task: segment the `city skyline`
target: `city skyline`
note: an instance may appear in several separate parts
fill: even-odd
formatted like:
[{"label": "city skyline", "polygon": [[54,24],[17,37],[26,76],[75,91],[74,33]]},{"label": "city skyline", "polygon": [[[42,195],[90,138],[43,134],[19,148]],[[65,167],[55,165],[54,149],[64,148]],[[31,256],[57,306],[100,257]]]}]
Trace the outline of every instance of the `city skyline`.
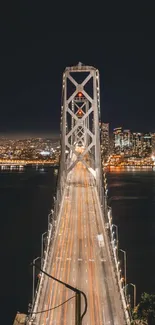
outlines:
[{"label": "city skyline", "polygon": [[[17,139],[35,138],[48,138],[53,139],[60,140],[61,137],[60,132],[60,127],[59,130],[52,132],[52,130],[48,132],[44,131],[45,132],[41,131],[40,132],[36,130],[35,132],[31,131],[27,131],[7,132],[0,132],[0,138],[15,139],[19,140]],[[124,129],[125,130],[130,130],[130,132],[135,133],[149,133],[154,134],[155,132],[149,130],[149,129],[145,131],[145,130],[137,128],[134,129],[129,126],[129,128],[126,127],[126,124],[123,128],[121,124],[120,126],[119,124],[115,126],[114,124],[113,129],[111,125],[113,125],[108,121],[102,121],[101,119],[101,123],[104,124],[108,124],[109,126],[109,135],[112,136],[115,129],[120,128]]]},{"label": "city skyline", "polygon": [[[12,3],[3,11],[0,25],[1,39],[0,64],[0,194],[1,236],[1,260],[4,264],[1,268],[2,324],[45,325],[57,324],[66,325],[81,324],[102,325],[110,324],[125,325],[138,324],[143,322],[150,325],[155,323],[155,283],[153,262],[155,257],[155,218],[155,96],[155,34],[152,27],[148,26],[154,13],[153,6],[145,4],[135,6],[131,16],[129,8],[118,8],[125,23],[128,17],[133,27],[135,17],[138,28],[131,28],[126,31],[125,24],[121,24],[121,31],[116,27],[120,20],[114,7],[109,9],[118,23],[112,22],[111,32],[91,31],[68,31],[55,32],[52,26],[53,22],[52,15],[54,6],[22,1],[18,4]],[[142,24],[148,24],[145,29],[139,24],[142,18]]]}]

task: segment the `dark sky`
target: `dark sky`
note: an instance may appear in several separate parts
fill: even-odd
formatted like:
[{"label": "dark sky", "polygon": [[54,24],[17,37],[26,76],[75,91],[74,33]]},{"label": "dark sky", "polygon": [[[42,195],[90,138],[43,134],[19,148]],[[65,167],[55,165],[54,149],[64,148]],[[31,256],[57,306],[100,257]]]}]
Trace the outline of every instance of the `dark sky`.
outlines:
[{"label": "dark sky", "polygon": [[45,133],[59,133],[61,91],[62,73],[66,66],[76,65],[80,61],[88,65],[92,65],[99,69],[100,73],[101,95],[101,103],[102,121],[110,123],[111,129],[118,126],[122,126],[125,128],[130,128],[135,131],[155,131],[155,34],[150,32],[82,32],[53,32],[48,22],[50,15],[39,15],[34,11],[34,7],[21,1],[20,8],[10,8],[9,14],[3,16],[0,29],[1,46],[0,55],[0,133],[36,133],[40,134]]}]

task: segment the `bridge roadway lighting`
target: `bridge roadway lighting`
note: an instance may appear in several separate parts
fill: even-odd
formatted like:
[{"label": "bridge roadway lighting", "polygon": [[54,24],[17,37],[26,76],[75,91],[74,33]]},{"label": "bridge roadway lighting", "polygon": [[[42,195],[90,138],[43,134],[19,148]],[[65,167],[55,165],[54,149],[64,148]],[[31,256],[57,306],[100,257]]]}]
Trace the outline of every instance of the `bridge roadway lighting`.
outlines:
[{"label": "bridge roadway lighting", "polygon": [[53,212],[54,212],[51,208],[51,211],[48,215],[48,231],[49,229],[49,224],[50,226],[51,217],[53,216]]},{"label": "bridge roadway lighting", "polygon": [[125,251],[121,249],[118,250],[121,251],[123,253],[124,257],[124,281],[125,293],[125,297],[126,295],[126,279],[127,281],[126,276],[126,251]]},{"label": "bridge roadway lighting", "polygon": [[112,208],[109,206],[107,206],[108,210],[108,219],[110,225],[112,222]]},{"label": "bridge roadway lighting", "polygon": [[33,260],[33,265],[32,263],[33,267],[33,279],[32,294],[32,307],[34,302],[35,288],[35,269],[36,267],[35,262],[42,257],[38,257]]},{"label": "bridge roadway lighting", "polygon": [[[130,301],[128,299],[128,295],[125,296],[126,305],[130,315],[131,321],[132,319],[130,307]],[[127,288],[129,285],[130,284],[125,284],[127,285],[122,288],[123,292],[125,289],[127,293]]]},{"label": "bridge roadway lighting", "polygon": [[127,286],[128,288],[129,284],[127,284],[122,288],[123,292],[126,288],[127,290]]},{"label": "bridge roadway lighting", "polygon": [[[117,200],[118,197],[117,196],[113,196],[109,198],[107,196],[107,203],[108,213],[110,214],[111,218],[112,221],[112,206],[111,208],[110,204],[113,200]],[[109,216],[108,214],[109,223],[111,223],[110,220]]]},{"label": "bridge roadway lighting", "polygon": [[132,283],[130,283],[131,287],[132,285],[134,289],[134,309],[136,306],[136,285]]},{"label": "bridge roadway lighting", "polygon": [[[132,283],[128,283],[130,284],[126,284],[126,286],[122,287],[124,288],[122,289],[127,291],[127,287],[130,285],[133,286],[134,290],[134,309],[136,306],[136,285]],[[126,297],[127,302],[128,304],[127,294]]]},{"label": "bridge roadway lighting", "polygon": [[[44,271],[40,268],[37,265],[36,267],[37,269],[44,274],[50,278],[58,282],[74,292],[75,292],[75,297],[76,301],[75,304],[75,325],[82,325],[82,320],[87,311],[87,299],[86,294],[82,291],[60,280],[56,278]],[[83,314],[81,316],[81,295],[83,295],[85,303],[85,306]],[[35,267],[34,261],[37,259],[35,259],[31,265],[34,267]],[[33,312],[32,313],[33,315]]]},{"label": "bridge roadway lighting", "polygon": [[44,245],[44,237],[46,233],[47,235],[47,232],[44,232],[41,237],[41,267],[43,267],[43,259]]},{"label": "bridge roadway lighting", "polygon": [[[113,223],[111,227],[113,228],[114,226],[116,230],[116,236],[117,250],[117,260],[118,258],[118,226],[114,224]],[[113,232],[112,233],[113,235]]]}]

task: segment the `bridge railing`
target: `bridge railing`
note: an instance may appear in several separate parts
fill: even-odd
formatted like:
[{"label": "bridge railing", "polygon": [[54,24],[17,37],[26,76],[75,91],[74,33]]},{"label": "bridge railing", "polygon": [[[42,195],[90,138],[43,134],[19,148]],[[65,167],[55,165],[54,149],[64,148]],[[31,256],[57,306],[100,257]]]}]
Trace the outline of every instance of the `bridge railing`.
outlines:
[{"label": "bridge railing", "polygon": [[118,260],[116,252],[116,247],[114,243],[113,236],[112,231],[113,233],[112,226],[112,211],[113,210],[109,209],[107,202],[107,197],[105,194],[105,188],[102,188],[102,198],[101,202],[102,214],[106,230],[108,242],[109,242],[109,246],[111,254],[114,271],[116,275],[116,278],[118,287],[120,294],[122,305],[124,312],[125,317],[127,325],[130,325],[132,320],[132,317],[130,309],[128,309],[128,302],[125,294],[124,289],[122,286],[121,277],[121,272],[120,272]]},{"label": "bridge railing", "polygon": [[[54,198],[54,209],[53,209],[50,215],[51,216],[48,223],[48,228],[45,245],[42,258],[42,269],[48,273],[49,259],[51,256],[51,248],[52,244],[51,241],[53,242],[55,238],[55,234],[58,220],[57,220],[60,208],[60,193],[58,189],[57,192],[56,198]],[[38,310],[39,305],[43,288],[44,281],[45,277],[45,273],[41,273],[40,276],[39,281],[38,281],[35,293],[34,302],[32,302],[32,309],[27,321],[26,325],[33,325],[36,317],[36,313]]]},{"label": "bridge railing", "polygon": [[[42,288],[43,288],[44,278],[45,277],[44,273],[41,273],[40,276],[40,280],[38,281],[37,288],[36,288],[34,300],[31,313],[27,323],[29,325],[33,324],[34,321],[36,316],[36,312],[38,311],[38,308],[41,296]],[[43,271],[46,271],[47,267],[49,254],[51,238],[52,238],[52,233],[53,229],[52,222],[49,227],[49,229],[47,233],[47,243],[46,247],[44,251],[43,264]]]},{"label": "bridge railing", "polygon": [[124,288],[122,285],[121,278],[121,272],[119,268],[119,263],[117,255],[117,253],[116,253],[118,248],[115,246],[113,238],[112,221],[112,213],[111,209],[109,210],[107,210],[108,220],[109,224],[110,236],[111,245],[113,253],[113,257],[116,270],[118,282],[119,289],[121,296],[121,298],[125,314],[126,320],[127,320],[127,324],[130,324],[132,319],[131,313],[129,308],[128,310],[128,304],[125,293]]}]

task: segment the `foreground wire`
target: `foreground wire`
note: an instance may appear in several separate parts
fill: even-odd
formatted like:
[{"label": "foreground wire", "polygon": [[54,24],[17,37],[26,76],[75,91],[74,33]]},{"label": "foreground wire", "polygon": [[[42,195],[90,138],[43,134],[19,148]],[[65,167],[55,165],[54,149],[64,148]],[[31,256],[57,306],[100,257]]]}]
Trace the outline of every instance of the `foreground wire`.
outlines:
[{"label": "foreground wire", "polygon": [[63,305],[69,301],[70,300],[76,297],[77,296],[73,296],[71,297],[62,303],[52,308],[45,310],[37,312],[32,312],[32,314],[37,314],[47,312],[51,310],[55,309]]}]

